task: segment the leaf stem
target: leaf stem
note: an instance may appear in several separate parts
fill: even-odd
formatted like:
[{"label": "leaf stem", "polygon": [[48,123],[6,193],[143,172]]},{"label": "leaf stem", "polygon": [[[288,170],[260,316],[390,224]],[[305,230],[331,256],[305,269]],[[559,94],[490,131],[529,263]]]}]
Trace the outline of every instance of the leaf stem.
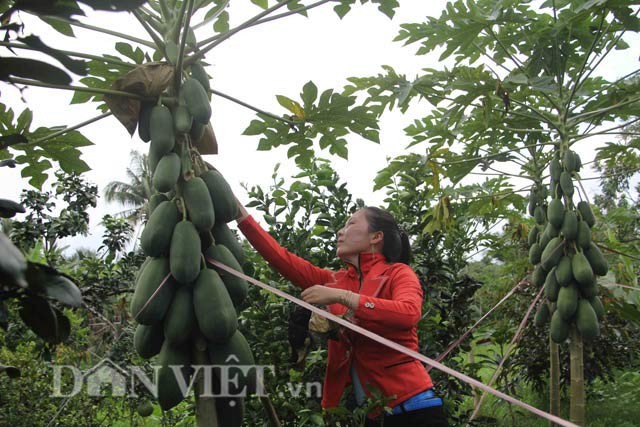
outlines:
[{"label": "leaf stem", "polygon": [[271,113],[265,111],[251,105],[238,99],[217,90],[211,89],[210,92],[215,95],[222,97],[233,102],[259,113],[291,125],[300,124],[283,118]]},{"label": "leaf stem", "polygon": [[[81,58],[94,60],[107,63],[134,68],[135,64],[122,61],[110,58],[87,54],[79,52],[68,51],[56,49],[59,52],[69,56]],[[0,46],[2,46],[21,49],[38,51],[39,50],[30,46],[19,43],[16,43],[0,41]]]},{"label": "leaf stem", "polygon": [[202,58],[205,54],[238,32],[251,26],[257,21],[289,3],[296,0],[281,0],[273,6],[256,15],[237,27],[221,35],[208,45],[204,46],[201,50],[197,52],[185,60],[185,65],[189,65]]},{"label": "leaf stem", "polygon": [[12,83],[54,89],[71,90],[89,93],[108,95],[119,96],[143,100],[143,96],[133,93],[108,89],[84,87],[83,86],[65,85],[56,85],[33,80],[11,77],[7,80]]},{"label": "leaf stem", "polygon": [[74,26],[102,33],[107,34],[127,40],[152,48],[155,48],[154,44],[148,41],[115,31],[110,30],[103,28],[94,26],[80,22],[75,20],[62,18],[57,16],[47,16],[47,18],[53,20],[66,23]]},{"label": "leaf stem", "polygon": [[611,135],[616,134],[628,136],[636,135],[640,135],[640,134],[631,132],[611,132],[617,129],[623,128],[639,121],[640,121],[640,117],[625,123],[604,130],[602,131],[582,134],[575,137],[574,142],[577,141],[598,135]]},{"label": "leaf stem", "polygon": [[610,112],[626,105],[632,104],[640,101],[640,97],[636,97],[623,102],[620,102],[610,106],[592,111],[589,111],[575,115],[568,121],[568,125],[572,127],[582,122],[586,119],[589,118],[593,119],[602,115],[606,114]]},{"label": "leaf stem", "polygon": [[150,25],[144,18],[138,10],[133,10],[133,14],[153,40],[158,50],[164,50],[164,42],[156,33],[151,27]]},{"label": "leaf stem", "polygon": [[194,31],[199,28],[207,24],[217,18],[224,10],[229,4],[231,0],[225,0],[219,7],[219,9],[206,19],[192,27]]},{"label": "leaf stem", "polygon": [[186,41],[190,26],[190,22],[194,6],[194,0],[184,0],[180,15],[179,22],[182,22],[183,17],[185,14],[185,7],[187,7],[184,25],[182,28],[182,32],[179,46],[179,50],[177,62],[175,66],[174,77],[174,82],[177,94],[179,89],[182,76],[182,70],[183,66]]},{"label": "leaf stem", "polygon": [[26,145],[38,145],[71,131],[76,130],[85,126],[93,123],[107,117],[111,116],[114,113],[110,112],[106,112],[97,116],[70,127],[65,128],[33,141],[29,141]]}]

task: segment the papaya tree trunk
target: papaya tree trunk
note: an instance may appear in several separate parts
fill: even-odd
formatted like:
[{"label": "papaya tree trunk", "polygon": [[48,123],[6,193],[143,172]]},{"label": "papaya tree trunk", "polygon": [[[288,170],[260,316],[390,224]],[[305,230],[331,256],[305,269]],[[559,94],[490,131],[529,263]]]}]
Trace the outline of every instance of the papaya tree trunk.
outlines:
[{"label": "papaya tree trunk", "polygon": [[583,344],[582,337],[575,326],[572,326],[570,334],[570,373],[571,377],[570,394],[570,421],[577,425],[581,426],[585,426],[585,397],[584,374],[583,351]]},{"label": "papaya tree trunk", "polygon": [[[199,369],[194,382],[194,388],[196,408],[196,427],[217,427],[219,426],[215,404],[215,398],[210,396],[206,397],[201,396],[205,390],[205,386],[204,369]],[[194,365],[209,365],[206,341],[200,336],[196,341],[193,350],[193,357]]]},{"label": "papaya tree trunk", "polygon": [[[550,378],[549,383],[550,403],[549,410],[552,415],[559,416],[560,408],[560,375],[559,352],[559,345],[554,342],[551,338],[549,338],[550,350]],[[553,427],[558,426],[550,420],[549,427]]]}]

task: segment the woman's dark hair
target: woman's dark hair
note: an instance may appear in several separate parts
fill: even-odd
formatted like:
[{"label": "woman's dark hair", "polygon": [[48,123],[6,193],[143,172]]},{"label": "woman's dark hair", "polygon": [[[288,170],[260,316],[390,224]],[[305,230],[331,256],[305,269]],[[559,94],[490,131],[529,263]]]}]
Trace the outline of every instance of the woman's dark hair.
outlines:
[{"label": "woman's dark hair", "polygon": [[400,262],[408,265],[410,261],[411,253],[410,243],[407,235],[398,225],[394,217],[388,211],[375,207],[364,207],[365,213],[369,226],[369,232],[375,232],[379,231],[383,232],[384,236],[382,252],[388,262]]}]

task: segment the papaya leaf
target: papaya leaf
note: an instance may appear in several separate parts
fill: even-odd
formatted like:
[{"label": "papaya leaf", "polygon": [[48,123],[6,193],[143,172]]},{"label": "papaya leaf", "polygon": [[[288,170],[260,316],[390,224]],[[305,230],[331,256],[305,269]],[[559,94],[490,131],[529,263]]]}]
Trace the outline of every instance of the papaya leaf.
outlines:
[{"label": "papaya leaf", "polygon": [[57,85],[67,85],[71,83],[72,79],[66,72],[57,67],[42,61],[32,59],[20,58],[3,58],[0,58],[0,80],[10,81],[10,77],[20,77]]},{"label": "papaya leaf", "polygon": [[19,369],[14,366],[0,365],[0,373],[3,372],[10,378],[16,378],[20,377],[21,373]]},{"label": "papaya leaf", "polygon": [[69,23],[46,17],[47,16],[38,16],[41,20],[50,26],[56,31],[66,36],[71,37],[75,37],[72,26]]},{"label": "papaya leaf", "polygon": [[24,323],[34,332],[40,337],[46,341],[53,344],[59,342],[58,325],[57,317],[53,309],[47,300],[38,296],[30,295],[19,301],[20,305],[19,314]]},{"label": "papaya leaf", "polygon": [[19,134],[11,134],[13,135],[0,136],[0,150],[8,147],[15,144],[23,143],[27,142],[27,140],[23,135]]},{"label": "papaya leaf", "polygon": [[218,33],[223,33],[229,31],[230,27],[229,22],[229,14],[226,10],[222,12],[221,12],[216,19],[213,26],[214,31]]},{"label": "papaya leaf", "polygon": [[70,71],[78,75],[87,75],[87,64],[85,61],[72,59],[67,55],[56,49],[50,47],[41,41],[39,37],[31,35],[26,37],[17,39],[20,41],[31,47],[56,59]]},{"label": "papaya leaf", "polygon": [[252,3],[262,8],[263,9],[267,9],[268,7],[268,0],[251,0]]},{"label": "papaya leaf", "polygon": [[30,289],[36,292],[41,293],[49,297],[57,300],[69,306],[80,307],[82,304],[82,296],[80,291],[70,277],[45,264],[28,261],[26,274]]},{"label": "papaya leaf", "polygon": [[32,13],[37,16],[56,16],[71,19],[72,15],[84,16],[85,14],[75,1],[70,0],[52,1],[15,0],[10,8],[0,17],[0,21],[4,22],[15,10],[23,10]]},{"label": "papaya leaf", "polygon": [[78,1],[87,5],[96,10],[101,10],[117,12],[118,11],[131,11],[139,7],[147,2],[147,0],[78,0]]},{"label": "papaya leaf", "polygon": [[14,217],[18,213],[25,213],[25,208],[20,204],[11,200],[5,199],[0,199],[0,217],[5,218],[10,218]]}]

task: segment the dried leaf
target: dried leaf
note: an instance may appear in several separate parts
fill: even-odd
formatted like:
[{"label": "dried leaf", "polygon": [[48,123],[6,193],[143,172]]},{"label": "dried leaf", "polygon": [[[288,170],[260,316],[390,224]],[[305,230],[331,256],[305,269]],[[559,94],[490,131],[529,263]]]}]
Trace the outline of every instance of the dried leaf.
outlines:
[{"label": "dried leaf", "polygon": [[218,154],[218,147],[217,140],[214,133],[211,123],[209,123],[204,130],[203,136],[197,141],[193,144],[201,155]]}]

